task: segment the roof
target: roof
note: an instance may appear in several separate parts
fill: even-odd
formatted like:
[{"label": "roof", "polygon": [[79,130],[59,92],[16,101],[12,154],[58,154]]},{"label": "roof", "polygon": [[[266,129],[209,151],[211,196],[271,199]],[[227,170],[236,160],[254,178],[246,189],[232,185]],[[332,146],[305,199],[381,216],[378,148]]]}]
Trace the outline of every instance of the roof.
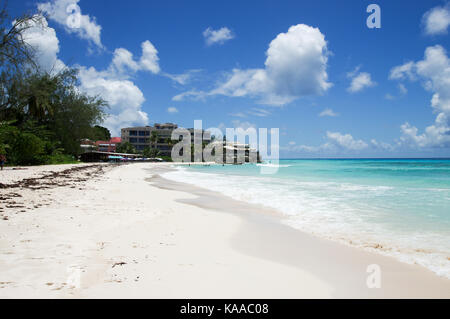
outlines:
[{"label": "roof", "polygon": [[122,141],[122,139],[118,137],[114,137],[112,138],[108,141],[96,141],[95,143],[97,146],[102,145],[103,145],[120,144]]},{"label": "roof", "polygon": [[[93,151],[88,153],[99,154],[110,155],[115,156],[132,157],[142,157],[142,155],[138,154],[129,154],[123,153],[105,152],[97,151]],[[86,152],[85,154],[87,154]]]}]

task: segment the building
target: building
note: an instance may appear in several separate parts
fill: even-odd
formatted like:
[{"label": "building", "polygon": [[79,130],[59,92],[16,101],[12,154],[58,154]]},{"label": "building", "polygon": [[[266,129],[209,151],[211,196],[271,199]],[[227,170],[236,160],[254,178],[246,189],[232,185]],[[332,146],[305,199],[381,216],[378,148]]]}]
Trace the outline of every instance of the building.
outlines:
[{"label": "building", "polygon": [[86,153],[94,151],[98,148],[97,147],[95,144],[95,142],[88,139],[83,139],[80,141],[80,145],[81,153]]},{"label": "building", "polygon": [[123,140],[119,137],[114,137],[110,139],[112,140],[106,141],[99,141],[95,142],[96,147],[97,145],[97,150],[101,152],[106,152],[115,153],[116,151],[117,145],[121,143],[122,141]]},{"label": "building", "polygon": [[[122,142],[128,142],[134,146],[137,151],[141,152],[148,147],[157,149],[162,156],[171,156],[173,144],[171,140],[172,132],[178,128],[177,124],[170,123],[160,124],[158,123],[153,126],[137,127],[124,128],[121,130]],[[203,135],[203,141],[207,143],[211,142],[211,134],[203,130],[199,132]],[[192,137],[192,143],[194,140],[195,129],[189,129]]]},{"label": "building", "polygon": [[223,163],[232,164],[257,163],[261,163],[262,161],[259,151],[257,149],[253,148],[248,144],[243,144],[241,143],[224,141],[216,142],[223,146]]}]

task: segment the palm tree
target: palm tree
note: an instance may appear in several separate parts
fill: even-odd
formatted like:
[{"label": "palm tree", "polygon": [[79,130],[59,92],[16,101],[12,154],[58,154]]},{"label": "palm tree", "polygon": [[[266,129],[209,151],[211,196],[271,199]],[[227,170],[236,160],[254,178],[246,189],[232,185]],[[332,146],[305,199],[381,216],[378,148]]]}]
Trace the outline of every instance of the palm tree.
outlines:
[{"label": "palm tree", "polygon": [[167,145],[168,143],[169,148],[173,148],[171,147],[175,144],[174,142],[171,138],[167,138],[165,141]]},{"label": "palm tree", "polygon": [[39,119],[43,119],[48,115],[52,115],[54,110],[53,105],[56,96],[56,92],[58,84],[58,78],[47,75],[39,76],[35,75],[30,79],[28,97],[28,110],[29,114]]},{"label": "palm tree", "polygon": [[158,132],[154,131],[151,132],[150,141],[152,142],[153,146],[153,148],[157,148],[157,144],[159,137],[159,136]]}]

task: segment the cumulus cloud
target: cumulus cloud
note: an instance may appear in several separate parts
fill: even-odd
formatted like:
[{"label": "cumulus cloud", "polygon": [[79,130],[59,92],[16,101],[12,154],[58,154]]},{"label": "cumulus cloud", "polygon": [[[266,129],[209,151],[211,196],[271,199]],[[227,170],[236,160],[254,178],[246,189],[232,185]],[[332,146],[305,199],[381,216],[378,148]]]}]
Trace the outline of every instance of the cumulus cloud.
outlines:
[{"label": "cumulus cloud", "polygon": [[82,14],[81,9],[78,4],[81,0],[54,0],[38,4],[38,9],[42,12],[48,15],[49,18],[63,26],[67,32],[75,34],[81,38],[89,41],[98,47],[103,48],[101,40],[101,33],[102,27],[97,24],[95,17],[90,17],[92,16]]},{"label": "cumulus cloud", "polygon": [[160,71],[158,52],[151,42],[147,40],[141,44],[142,50],[142,55],[140,60],[135,60],[132,53],[126,49],[122,48],[115,49],[112,62],[112,66],[120,73],[125,73],[130,71],[134,72],[141,71],[148,71],[155,74],[159,73]]},{"label": "cumulus cloud", "polygon": [[[437,45],[426,48],[424,59],[417,62],[411,62],[411,64],[407,69],[413,76],[422,80],[425,89],[433,93],[431,105],[437,116],[434,124],[426,128],[423,133],[419,133],[418,128],[408,123],[402,124],[401,129],[402,134],[401,138],[402,144],[423,148],[450,147],[450,62],[445,49],[441,46]],[[401,79],[412,78],[399,75],[393,79]]]},{"label": "cumulus cloud", "polygon": [[140,125],[147,125],[149,121],[148,114],[142,111],[142,106],[145,101],[144,95],[137,85],[129,79],[134,72],[143,71],[148,71],[152,73],[160,73],[158,52],[150,41],[144,41],[142,44],[142,55],[139,60],[135,60],[133,54],[124,48],[119,48],[115,50],[111,64],[106,70],[99,71],[92,67],[88,68],[81,66],[79,75],[80,81],[80,89],[90,95],[96,95],[100,96],[108,102],[110,106],[110,114],[104,124],[111,130],[113,134],[119,134],[121,127]]},{"label": "cumulus cloud", "polygon": [[175,107],[169,107],[167,110],[168,113],[174,114],[179,112],[177,108]]},{"label": "cumulus cloud", "polygon": [[392,68],[390,72],[389,79],[394,80],[406,80],[404,79],[414,80],[416,79],[415,75],[414,70],[413,70],[415,66],[414,62],[410,61],[402,65]]},{"label": "cumulus cloud", "polygon": [[366,88],[372,87],[376,85],[376,83],[372,81],[371,76],[369,73],[365,72],[359,72],[360,67],[358,67],[353,71],[348,73],[347,76],[351,80],[351,84],[347,90],[352,93],[360,92],[361,91]]},{"label": "cumulus cloud", "polygon": [[125,48],[119,48],[114,51],[113,57],[109,67],[105,70],[99,71],[92,67],[88,68],[83,66],[79,66],[80,89],[90,95],[96,95],[100,96],[108,102],[110,106],[110,113],[104,124],[114,134],[120,134],[120,128],[137,125],[147,125],[149,121],[148,114],[142,110],[142,106],[145,101],[144,94],[136,84],[130,80],[131,76],[136,72],[141,71],[147,71],[156,74],[160,72],[158,52],[151,42],[147,40],[141,44],[142,54],[139,59],[135,59],[133,54]]},{"label": "cumulus cloud", "polygon": [[[108,110],[109,114],[104,124],[107,127],[111,130],[112,134],[119,134],[121,127],[137,125],[147,125],[149,121],[148,114],[142,111],[142,106],[145,101],[144,95],[137,85],[129,79],[131,73],[141,70],[146,71],[155,72],[159,70],[157,52],[148,40],[142,44],[143,52],[141,59],[135,61],[132,54],[125,49],[119,49],[115,51],[111,64],[106,70],[99,71],[92,67],[80,66],[76,66],[79,70],[79,90],[93,96],[99,96],[108,102],[110,109]],[[67,66],[57,57],[60,50],[59,40],[54,29],[49,27],[46,19],[41,17],[41,23],[29,22],[33,23],[32,27],[26,30],[24,37],[25,41],[32,46],[35,51],[37,63],[42,70],[48,72],[55,73]]]},{"label": "cumulus cloud", "polygon": [[385,151],[394,151],[396,147],[388,143],[382,142],[378,142],[377,140],[373,139],[371,140],[371,144],[373,148]]},{"label": "cumulus cloud", "polygon": [[143,42],[142,45],[142,56],[139,63],[143,70],[146,70],[156,74],[160,72],[160,68],[158,63],[159,59],[158,56],[158,52],[151,42],[147,40],[147,41]]},{"label": "cumulus cloud", "polygon": [[327,132],[327,136],[329,143],[330,143],[340,148],[342,148],[346,150],[352,150],[357,151],[365,149],[369,146],[367,143],[361,140],[355,140],[352,135],[348,134],[342,134],[338,132]]},{"label": "cumulus cloud", "polygon": [[65,64],[57,57],[60,50],[59,41],[53,28],[49,27],[46,19],[41,16],[36,16],[36,20],[26,22],[30,28],[26,29],[23,35],[23,39],[34,49],[35,58],[39,66],[43,71],[51,73],[56,73],[65,68]]},{"label": "cumulus cloud", "polygon": [[334,112],[331,108],[327,108],[319,114],[319,117],[335,117],[339,115],[339,114]]},{"label": "cumulus cloud", "polygon": [[145,100],[143,93],[132,81],[115,78],[114,75],[106,71],[100,72],[93,68],[80,67],[79,77],[80,83],[80,89],[90,95],[96,96],[100,96],[108,102],[110,107],[109,112],[110,113],[104,124],[116,135],[120,133],[120,128],[135,125],[147,125],[149,120],[147,113],[142,111],[142,105]]},{"label": "cumulus cloud", "polygon": [[361,140],[354,139],[352,135],[348,134],[344,134],[337,132],[327,132],[326,137],[326,142],[323,144],[318,146],[298,145],[294,142],[289,143],[287,147],[282,148],[282,150],[294,152],[319,153],[326,153],[351,152],[353,153],[362,151],[368,148],[369,144]]},{"label": "cumulus cloud", "polygon": [[204,39],[205,38],[206,45],[210,46],[214,44],[224,44],[225,42],[234,38],[234,36],[230,29],[226,28],[228,27],[223,27],[217,30],[214,30],[210,27],[203,32]]},{"label": "cumulus cloud", "polygon": [[325,37],[318,28],[314,28],[303,24],[299,24],[289,28],[288,32],[280,34],[270,43],[264,68],[258,69],[235,69],[228,73],[224,81],[222,81],[211,91],[204,91],[192,90],[175,96],[173,100],[178,101],[186,98],[203,99],[209,96],[218,95],[233,97],[249,97],[258,98],[261,104],[280,106],[291,102],[301,97],[311,95],[319,95],[324,93],[333,85],[328,81],[327,66],[329,54]]},{"label": "cumulus cloud", "polygon": [[426,34],[431,35],[446,34],[448,27],[450,24],[450,4],[446,4],[445,6],[438,6],[433,8],[425,13],[422,20],[424,26],[424,30]]}]

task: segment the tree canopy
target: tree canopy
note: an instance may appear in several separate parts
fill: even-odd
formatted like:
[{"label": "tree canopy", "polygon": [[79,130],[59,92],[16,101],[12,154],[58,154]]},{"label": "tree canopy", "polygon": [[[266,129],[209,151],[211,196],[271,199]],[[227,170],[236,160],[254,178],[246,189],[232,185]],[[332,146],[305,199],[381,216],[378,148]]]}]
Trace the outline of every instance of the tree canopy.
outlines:
[{"label": "tree canopy", "polygon": [[5,7],[0,10],[0,42],[0,152],[8,157],[8,163],[20,165],[26,165],[64,162],[75,157],[81,153],[80,140],[87,138],[97,140],[109,140],[111,136],[108,130],[100,126],[106,115],[105,111],[108,105],[104,100],[97,96],[89,96],[81,92],[78,88],[78,70],[71,68],[67,68],[55,73],[41,70],[35,61],[33,48],[24,41],[24,32],[32,25],[39,26],[39,15],[27,15],[14,19],[10,18]]}]

